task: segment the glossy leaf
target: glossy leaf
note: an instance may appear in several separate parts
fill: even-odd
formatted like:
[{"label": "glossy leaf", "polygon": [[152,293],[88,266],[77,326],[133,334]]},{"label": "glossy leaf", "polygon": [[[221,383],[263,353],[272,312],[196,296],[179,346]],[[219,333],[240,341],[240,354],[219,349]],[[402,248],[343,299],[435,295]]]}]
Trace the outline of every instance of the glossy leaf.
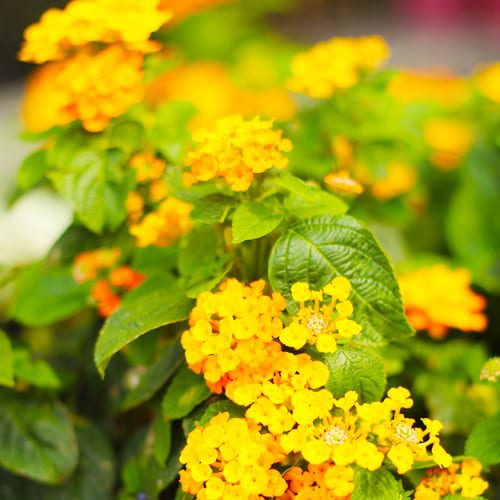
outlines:
[{"label": "glossy leaf", "polygon": [[367,470],[362,468],[357,468],[355,471],[354,483],[355,487],[352,495],[351,500],[401,500],[403,492],[401,486],[390,472],[385,469],[381,468],[373,472]]}]

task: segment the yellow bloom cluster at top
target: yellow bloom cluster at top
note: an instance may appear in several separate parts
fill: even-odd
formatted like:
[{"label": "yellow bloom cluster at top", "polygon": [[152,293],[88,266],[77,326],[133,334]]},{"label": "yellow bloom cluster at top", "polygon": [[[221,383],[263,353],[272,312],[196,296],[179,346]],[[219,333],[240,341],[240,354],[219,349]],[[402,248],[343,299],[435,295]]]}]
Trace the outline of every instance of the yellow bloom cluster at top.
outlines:
[{"label": "yellow bloom cluster at top", "polygon": [[408,318],[413,327],[418,330],[427,330],[430,335],[435,338],[443,338],[450,328],[466,331],[483,331],[487,325],[487,320],[482,311],[486,304],[485,298],[471,291],[471,276],[469,270],[462,268],[452,270],[442,263],[431,266],[401,275],[398,279],[404,304]]},{"label": "yellow bloom cluster at top", "polygon": [[483,467],[476,459],[467,459],[459,464],[453,463],[447,469],[434,468],[427,470],[425,476],[417,486],[415,492],[414,500],[438,500],[448,495],[456,495],[466,498],[475,498],[481,495],[489,486],[487,482],[479,476]]},{"label": "yellow bloom cluster at top", "polygon": [[291,289],[293,300],[300,304],[300,308],[290,324],[283,331],[280,336],[280,341],[285,345],[298,350],[308,343],[316,345],[319,352],[334,352],[337,347],[337,338],[350,338],[361,332],[361,325],[347,318],[353,314],[353,304],[348,300],[351,290],[351,283],[345,277],[337,277],[320,291],[314,291],[310,289],[308,284],[303,282],[295,283]]},{"label": "yellow bloom cluster at top", "polygon": [[250,120],[244,120],[239,114],[218,120],[213,129],[201,129],[193,134],[193,139],[196,144],[195,148],[186,155],[185,164],[189,168],[184,174],[184,183],[188,186],[204,181],[221,178],[235,191],[247,191],[250,187],[255,175],[265,172],[274,167],[280,169],[286,168],[288,161],[282,153],[290,151],[292,146],[290,141],[282,137],[282,130],[273,130],[273,120],[263,120],[257,117]]},{"label": "yellow bloom cluster at top", "polygon": [[27,28],[24,35],[25,40],[19,56],[22,61],[40,63],[63,59],[73,54],[74,48],[80,48],[97,42],[106,44],[123,43],[129,50],[140,52],[148,52],[157,48],[156,43],[149,41],[151,34],[159,29],[171,16],[168,12],[159,10],[159,0],[72,0],[64,10],[58,9],[50,9],[44,13],[39,22]]},{"label": "yellow bloom cluster at top", "polygon": [[377,69],[389,57],[389,48],[381,36],[370,36],[358,38],[333,38],[329,41],[318,43],[308,50],[297,54],[292,62],[292,76],[288,85],[290,90],[307,95],[314,98],[330,98],[337,89],[346,89],[352,87],[358,83],[364,73]]},{"label": "yellow bloom cluster at top", "polygon": [[[150,153],[137,153],[130,159],[130,167],[135,171],[138,189],[130,192],[127,197],[126,206],[129,217],[129,233],[135,237],[137,246],[144,247],[151,245],[162,246],[170,246],[180,237],[185,235],[191,231],[193,223],[189,216],[193,205],[168,195],[168,184],[163,178],[166,166],[163,160]],[[154,207],[145,214],[147,206]]]}]

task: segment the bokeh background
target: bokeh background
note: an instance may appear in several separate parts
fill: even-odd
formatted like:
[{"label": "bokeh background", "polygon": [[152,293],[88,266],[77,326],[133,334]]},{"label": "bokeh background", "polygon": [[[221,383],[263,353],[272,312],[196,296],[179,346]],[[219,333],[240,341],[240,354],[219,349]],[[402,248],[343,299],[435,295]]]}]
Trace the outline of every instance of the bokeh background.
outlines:
[{"label": "bokeh background", "polygon": [[[408,68],[448,68],[457,73],[469,73],[475,66],[500,58],[500,2],[496,0],[366,0],[297,0],[294,7],[285,14],[274,14],[269,21],[283,34],[297,41],[309,43],[335,36],[358,36],[379,33],[388,40],[393,53],[390,64]],[[62,201],[53,199],[47,192],[36,192],[21,200],[7,213],[6,200],[13,183],[15,172],[24,156],[31,146],[22,142],[19,137],[22,126],[19,112],[24,82],[32,67],[16,61],[16,53],[20,45],[24,28],[38,19],[48,7],[65,5],[65,0],[1,0],[0,15],[0,156],[0,264],[40,256],[69,220],[69,211]]]}]

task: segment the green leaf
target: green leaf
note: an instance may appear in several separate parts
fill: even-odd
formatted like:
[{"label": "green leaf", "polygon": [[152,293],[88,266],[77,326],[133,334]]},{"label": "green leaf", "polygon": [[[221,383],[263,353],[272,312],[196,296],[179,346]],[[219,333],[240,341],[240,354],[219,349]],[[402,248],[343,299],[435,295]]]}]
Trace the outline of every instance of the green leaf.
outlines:
[{"label": "green leaf", "polygon": [[209,397],[211,393],[205,382],[203,377],[193,372],[187,366],[183,366],[177,373],[165,393],[162,404],[162,411],[165,418],[172,419],[178,419],[187,415],[199,404]]},{"label": "green leaf", "polygon": [[354,485],[354,489],[351,500],[401,500],[403,492],[401,486],[390,472],[385,469],[381,468],[373,472],[360,468],[355,469]]},{"label": "green leaf", "polygon": [[11,317],[28,326],[36,327],[49,325],[66,318],[80,311],[86,304],[89,291],[89,284],[81,285],[74,280],[70,266],[66,267],[50,269],[44,269],[42,264],[34,264],[23,269],[16,278],[14,303],[11,312]]},{"label": "green leaf", "polygon": [[284,206],[287,211],[296,217],[303,219],[315,216],[326,215],[339,215],[345,213],[347,210],[347,205],[339,198],[334,195],[318,189],[314,199],[310,199],[297,195],[289,195],[285,200]]},{"label": "green leaf", "polygon": [[13,366],[13,354],[11,344],[9,338],[5,332],[0,329],[0,385],[12,387],[14,384],[13,373],[14,375]]},{"label": "green leaf", "polygon": [[329,354],[322,354],[318,357],[327,365],[330,374],[329,379],[325,387],[337,398],[341,397],[347,392],[352,390],[358,393],[360,402],[372,402],[380,400],[385,390],[386,380],[383,362],[376,354],[366,348],[362,349],[351,347],[339,347],[336,352]]},{"label": "green leaf", "polygon": [[274,213],[273,208],[262,203],[254,202],[249,202],[239,206],[233,214],[232,228],[233,238],[233,243],[237,244],[249,240],[260,238],[273,231],[283,220],[285,216],[281,213]]},{"label": "green leaf", "polygon": [[465,446],[465,455],[473,457],[479,460],[484,466],[500,464],[500,413],[496,415],[489,417],[482,421],[474,427],[467,440]]},{"label": "green leaf", "polygon": [[184,290],[172,287],[171,283],[157,284],[154,290],[150,285],[142,294],[139,288],[135,289],[134,300],[124,301],[118,310],[110,317],[106,321],[99,334],[95,349],[94,359],[101,376],[104,376],[105,370],[111,357],[126,345],[142,335],[156,328],[181,321],[187,318],[193,303],[187,298]]},{"label": "green leaf", "polygon": [[235,199],[221,194],[213,194],[196,201],[193,209],[190,214],[190,218],[203,223],[210,224],[223,223],[230,210],[236,203]]},{"label": "green leaf", "polygon": [[109,137],[109,142],[108,147],[110,148],[115,147],[128,152],[132,152],[138,150],[141,146],[145,135],[144,127],[139,122],[126,119],[113,122],[107,130]]},{"label": "green leaf", "polygon": [[48,167],[46,152],[45,148],[34,152],[27,157],[22,163],[17,175],[17,185],[22,191],[26,191],[34,187],[43,180]]},{"label": "green leaf", "polygon": [[86,500],[111,500],[114,483],[114,455],[109,437],[91,424],[80,424],[75,428],[80,454],[78,465],[73,473],[61,487],[48,487],[43,496],[43,500],[67,500],[71,499]]},{"label": "green leaf", "polygon": [[349,279],[352,285],[351,299],[354,306],[353,319],[361,324],[362,332],[354,339],[362,343],[373,345],[382,345],[388,341],[403,338],[413,332],[405,316],[398,285],[392,269],[385,254],[369,230],[350,216],[322,216],[305,220],[289,228],[276,243],[270,256],[269,275],[272,286],[290,300],[291,296],[290,289],[294,282],[305,281],[309,283],[313,289],[319,289],[338,276],[344,276]]},{"label": "green leaf", "polygon": [[33,397],[26,394],[17,394],[1,389],[0,394],[0,465],[13,472],[41,482],[58,483],[71,474],[77,465],[78,457],[78,448],[75,433],[70,423],[68,413],[62,405],[44,398]]},{"label": "green leaf", "polygon": [[162,385],[168,381],[183,361],[183,350],[178,341],[174,341],[160,356],[144,373],[140,378],[138,385],[127,394],[121,406],[125,410],[137,406],[150,398]]},{"label": "green leaf", "polygon": [[166,460],[170,453],[172,436],[172,422],[164,419],[162,415],[158,415],[153,424],[153,433],[154,437],[153,448],[153,454],[159,465],[164,465]]},{"label": "green leaf", "polygon": [[46,361],[40,359],[36,360],[33,359],[29,351],[25,349],[15,349],[13,358],[14,360],[14,372],[16,379],[19,379],[38,387],[50,389],[56,389],[60,387],[61,383],[56,373]]}]

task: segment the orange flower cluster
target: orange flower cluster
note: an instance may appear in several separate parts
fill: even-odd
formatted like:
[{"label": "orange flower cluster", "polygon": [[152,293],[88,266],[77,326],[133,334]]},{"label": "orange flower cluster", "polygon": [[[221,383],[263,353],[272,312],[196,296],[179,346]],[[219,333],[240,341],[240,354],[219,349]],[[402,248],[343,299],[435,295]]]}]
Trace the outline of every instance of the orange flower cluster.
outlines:
[{"label": "orange flower cluster", "polygon": [[160,0],[159,8],[163,11],[165,11],[173,15],[173,20],[176,21],[207,8],[221,4],[230,2],[234,0],[181,0],[183,1],[175,0]]},{"label": "orange flower cluster", "polygon": [[142,274],[135,271],[127,266],[115,266],[120,257],[120,250],[117,248],[108,249],[104,248],[92,251],[84,252],[78,255],[75,260],[73,267],[73,274],[76,281],[82,283],[90,281],[94,281],[91,291],[91,295],[97,306],[100,315],[106,317],[112,315],[119,306],[121,302],[121,297],[125,292],[133,289],[142,283],[144,278]]},{"label": "orange flower cluster", "polygon": [[209,130],[201,129],[193,135],[193,140],[197,144],[196,148],[189,152],[184,163],[190,169],[184,173],[184,184],[190,186],[199,182],[222,178],[235,191],[248,191],[255,175],[266,171],[274,167],[281,169],[285,168],[289,162],[282,154],[291,150],[291,142],[287,139],[282,138],[282,131],[272,129],[273,121],[256,118],[245,121],[240,115],[236,115],[218,120],[214,129]]},{"label": "orange flower cluster", "polygon": [[475,498],[481,495],[489,486],[487,482],[480,477],[482,466],[476,459],[467,459],[459,464],[451,464],[447,469],[433,468],[426,471],[426,475],[417,486],[415,493],[414,500],[438,500],[448,495],[455,495],[465,498]]},{"label": "orange flower cluster", "polygon": [[[130,165],[135,171],[138,184],[138,189],[129,193],[127,199],[126,206],[129,216],[130,234],[135,237],[137,246],[142,247],[151,245],[164,246],[172,245],[179,237],[185,235],[191,230],[193,224],[189,216],[193,206],[188,203],[168,196],[168,186],[163,177],[166,162],[150,153],[138,153],[131,158]],[[145,214],[147,207],[152,209]]]},{"label": "orange flower cluster", "polygon": [[483,331],[487,325],[487,318],[482,312],[486,305],[485,299],[471,290],[471,276],[469,271],[464,268],[453,270],[442,264],[431,265],[402,275],[398,279],[408,318],[413,327],[418,330],[427,330],[430,336],[437,338],[443,338],[450,328],[466,331]]}]

